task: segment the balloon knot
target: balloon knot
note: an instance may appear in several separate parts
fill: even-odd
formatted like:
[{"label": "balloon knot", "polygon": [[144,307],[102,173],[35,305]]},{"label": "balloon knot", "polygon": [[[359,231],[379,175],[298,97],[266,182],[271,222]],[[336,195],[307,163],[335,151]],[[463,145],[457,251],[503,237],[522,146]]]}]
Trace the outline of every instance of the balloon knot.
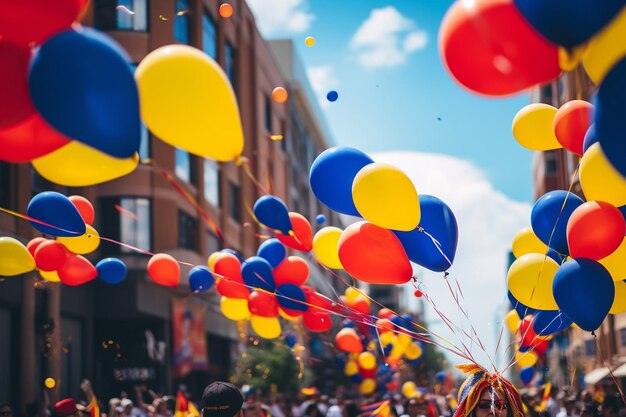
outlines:
[{"label": "balloon knot", "polygon": [[592,331],[591,334],[593,337],[596,337],[595,331]]},{"label": "balloon knot", "polygon": [[449,273],[448,271],[444,271],[444,279],[447,279],[449,277]]}]

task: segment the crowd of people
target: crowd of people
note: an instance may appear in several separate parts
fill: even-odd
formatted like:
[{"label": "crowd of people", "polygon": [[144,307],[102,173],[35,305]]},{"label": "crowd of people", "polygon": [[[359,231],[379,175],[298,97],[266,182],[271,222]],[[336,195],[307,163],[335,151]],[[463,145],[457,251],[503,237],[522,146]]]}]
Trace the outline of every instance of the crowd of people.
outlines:
[{"label": "crowd of people", "polygon": [[[596,392],[537,388],[524,390],[519,395],[516,389],[504,389],[499,385],[473,386],[469,378],[460,388],[446,395],[438,385],[434,390],[420,389],[410,398],[406,399],[399,395],[352,397],[339,392],[332,396],[324,395],[314,388],[308,388],[295,397],[273,394],[265,396],[252,386],[243,386],[241,390],[230,383],[214,383],[208,386],[197,406],[179,391],[177,396],[160,395],[144,386],[136,386],[133,398],[125,391],[105,402],[97,398],[89,382],[85,380],[81,385],[84,395],[78,401],[68,397],[50,406],[45,402],[38,412],[25,417],[626,417],[626,404],[618,392],[610,388]],[[241,397],[240,416],[215,413],[207,413],[207,390],[216,388],[215,384],[221,384],[218,390],[236,391]],[[9,403],[0,403],[0,417],[17,417]]]}]

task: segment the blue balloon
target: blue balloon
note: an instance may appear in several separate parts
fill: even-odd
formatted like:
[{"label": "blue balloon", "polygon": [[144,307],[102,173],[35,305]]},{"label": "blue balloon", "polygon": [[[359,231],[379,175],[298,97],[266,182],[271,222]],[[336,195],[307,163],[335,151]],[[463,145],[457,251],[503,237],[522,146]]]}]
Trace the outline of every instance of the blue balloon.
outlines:
[{"label": "blue balloon", "polygon": [[293,348],[297,342],[297,337],[294,333],[290,332],[285,335],[285,343],[291,348]]},{"label": "blue balloon", "polygon": [[626,107],[621,92],[626,91],[626,57],[611,69],[611,70],[602,82],[598,91],[595,103],[595,127],[602,150],[615,169],[619,172],[626,177],[626,141],[624,141],[624,132],[626,132]]},{"label": "blue balloon", "polygon": [[281,307],[292,310],[299,311],[307,311],[308,307],[306,304],[306,297],[302,289],[294,284],[289,283],[278,286],[276,293],[276,299]]},{"label": "blue balloon", "polygon": [[322,214],[320,214],[316,216],[316,223],[318,224],[322,224],[326,222],[326,216]]},{"label": "blue balloon", "polygon": [[581,258],[568,261],[559,268],[554,278],[552,287],[555,300],[561,311],[571,320],[581,328],[588,331],[594,331],[599,327],[607,315],[613,303],[615,295],[615,287],[611,275],[603,265],[591,259]]},{"label": "blue balloon", "polygon": [[384,345],[383,352],[386,357],[387,356],[390,354],[393,349],[393,343],[390,343],[385,346]]},{"label": "blue balloon", "polygon": [[126,278],[127,274],[127,268],[123,261],[116,258],[105,258],[100,261],[96,264],[96,268],[98,273],[98,277],[103,281],[109,284],[118,284]]},{"label": "blue balloon", "polygon": [[241,263],[245,262],[245,260],[238,251],[228,248],[224,248],[226,249],[222,249],[221,252],[226,253],[228,253],[234,255]]},{"label": "blue balloon", "polygon": [[138,91],[129,59],[124,51],[113,39],[101,32],[82,26],[79,30],[68,30],[55,35],[43,44],[33,58],[29,75],[29,88],[34,105],[46,121],[57,130],[71,138],[77,140],[115,157],[126,158],[133,156],[140,146],[141,132]]},{"label": "blue balloon", "polygon": [[614,16],[619,12],[626,2],[621,0],[514,0],[515,5],[528,22],[542,35],[551,42],[560,46],[571,47],[581,44],[588,40],[596,33],[611,21]]},{"label": "blue balloon", "polygon": [[530,383],[532,380],[534,376],[535,372],[533,367],[525,367],[520,370],[520,378],[522,382],[526,385]]},{"label": "blue balloon", "polygon": [[447,375],[448,374],[444,371],[440,371],[435,374],[435,379],[440,383],[441,383],[446,380]]},{"label": "blue balloon", "polygon": [[510,291],[508,291],[507,295],[510,302],[512,306],[517,312],[519,317],[522,318],[529,314],[535,314],[536,310],[528,307],[521,303],[514,297]]},{"label": "blue balloon", "polygon": [[361,217],[354,204],[352,197],[352,184],[355,177],[362,168],[374,162],[368,155],[356,149],[347,147],[334,147],[324,151],[316,158],[311,167],[309,178],[312,191],[320,201],[331,209],[340,213]]},{"label": "blue balloon", "polygon": [[546,255],[555,261],[559,264],[561,264],[566,260],[568,256],[567,255],[563,255],[550,248],[549,248]]},{"label": "blue balloon", "polygon": [[354,328],[356,327],[353,321],[348,319],[344,319],[342,323],[342,327],[346,328]]},{"label": "blue balloon", "polygon": [[[436,272],[442,272],[450,268],[455,256],[458,239],[458,228],[456,219],[451,209],[441,200],[433,196],[421,194],[420,201],[421,218],[418,228],[408,232],[393,231],[400,240],[410,260],[426,268]],[[433,240],[437,240],[438,246]]]},{"label": "blue balloon", "polygon": [[588,148],[599,141],[596,131],[595,126],[596,125],[592,123],[588,129],[585,135],[583,143],[583,152],[586,152]]},{"label": "blue balloon", "polygon": [[538,336],[545,336],[559,332],[569,327],[573,322],[563,313],[558,310],[550,310],[546,311],[540,310],[535,313],[533,321],[533,329]]},{"label": "blue balloon", "polygon": [[537,200],[532,209],[531,216],[531,225],[534,233],[542,242],[551,248],[562,254],[569,254],[566,233],[567,223],[573,211],[584,202],[577,195],[561,190],[555,190],[545,194]]},{"label": "blue balloon", "polygon": [[625,218],[625,222],[626,220],[626,205],[619,207],[618,208],[622,214]]},{"label": "blue balloon", "polygon": [[204,292],[211,288],[215,282],[215,280],[209,268],[205,266],[194,266],[189,272],[188,276],[190,289],[195,292]]},{"label": "blue balloon", "polygon": [[389,319],[392,323],[398,327],[403,327],[404,324],[405,326],[405,320],[400,316],[394,314],[392,315],[391,315]]},{"label": "blue balloon", "polygon": [[79,212],[72,202],[65,195],[52,191],[46,191],[38,194],[32,198],[27,207],[27,215],[48,225],[42,224],[31,220],[30,222],[33,227],[42,233],[54,236],[67,237],[74,237],[83,235],[86,231],[86,226]]},{"label": "blue balloon", "polygon": [[278,239],[273,238],[267,240],[260,245],[257,252],[258,256],[267,260],[274,269],[285,259],[287,253],[286,248]]},{"label": "blue balloon", "polygon": [[363,377],[358,373],[356,374],[355,374],[350,377],[353,382],[358,383],[362,382],[363,381]]},{"label": "blue balloon", "polygon": [[256,256],[249,258],[242,264],[242,276],[245,284],[253,289],[259,288],[273,293],[275,289],[275,283],[271,265],[263,258]]},{"label": "blue balloon", "polygon": [[338,95],[337,91],[333,90],[332,90],[328,92],[326,96],[328,101],[333,102],[334,102],[338,99]]},{"label": "blue balloon", "polygon": [[292,225],[287,207],[283,201],[277,197],[272,195],[264,195],[255,202],[253,209],[254,215],[260,223],[273,230],[277,230],[286,235],[292,230]]}]

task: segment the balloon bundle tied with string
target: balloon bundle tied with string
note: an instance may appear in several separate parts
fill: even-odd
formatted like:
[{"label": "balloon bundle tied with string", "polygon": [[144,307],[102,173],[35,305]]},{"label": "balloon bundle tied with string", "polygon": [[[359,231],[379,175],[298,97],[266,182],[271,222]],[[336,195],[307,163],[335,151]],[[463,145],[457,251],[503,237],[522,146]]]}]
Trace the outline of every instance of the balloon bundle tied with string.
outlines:
[{"label": "balloon bundle tied with string", "polygon": [[511,409],[513,417],[524,417],[523,406],[520,395],[514,385],[500,374],[495,374],[489,373],[486,369],[474,364],[458,365],[457,368],[469,375],[459,389],[458,396],[458,407],[454,413],[453,417],[467,417],[476,408],[482,392],[486,389],[490,389],[499,393]]}]

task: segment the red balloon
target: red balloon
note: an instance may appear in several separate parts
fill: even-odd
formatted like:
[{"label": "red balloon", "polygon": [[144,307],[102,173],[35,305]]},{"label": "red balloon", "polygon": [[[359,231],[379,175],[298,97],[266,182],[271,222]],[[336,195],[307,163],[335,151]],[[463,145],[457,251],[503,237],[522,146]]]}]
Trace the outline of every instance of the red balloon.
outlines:
[{"label": "red balloon", "polygon": [[38,246],[44,242],[48,241],[48,239],[42,237],[38,237],[33,239],[27,244],[27,248],[33,258],[34,258],[36,249],[38,248]]},{"label": "red balloon", "polygon": [[309,310],[303,314],[303,323],[307,329],[313,332],[325,332],[329,330],[332,326],[332,321],[328,313],[319,313],[315,314]]},{"label": "red balloon", "polygon": [[379,334],[382,334],[390,331],[394,331],[395,329],[395,325],[388,319],[378,319],[376,322],[377,329]]},{"label": "red balloon", "polygon": [[285,314],[288,316],[293,317],[298,317],[303,315],[305,311],[301,311],[288,309],[283,307],[279,305],[279,309]]},{"label": "red balloon", "polygon": [[386,308],[381,308],[378,313],[378,317],[382,319],[388,319],[394,315],[394,313],[390,310]]},{"label": "red balloon", "polygon": [[344,352],[359,353],[363,351],[363,346],[361,341],[355,330],[351,328],[344,328],[338,332],[335,337],[335,341],[338,348]]},{"label": "red balloon", "polygon": [[364,379],[367,378],[374,378],[376,375],[378,368],[379,367],[375,367],[369,370],[359,367],[359,373]]},{"label": "red balloon", "polygon": [[89,225],[92,225],[94,220],[95,214],[93,206],[86,198],[78,195],[68,196],[69,199],[78,210],[84,222]]},{"label": "red balloon", "polygon": [[61,282],[67,285],[74,286],[81,285],[95,279],[98,275],[97,269],[85,257],[78,255],[70,254],[63,265],[58,271],[58,275]]},{"label": "red balloon", "polygon": [[260,291],[254,291],[251,293],[249,293],[248,300],[248,307],[252,315],[260,316],[265,317],[274,317],[278,316],[278,304],[274,295],[266,292]]},{"label": "red balloon", "polygon": [[523,17],[517,9],[512,0],[474,0],[454,2],[443,19],[439,34],[439,52],[444,65],[452,77],[462,86],[475,93],[488,96],[505,96],[517,93],[536,85],[548,82],[559,76],[560,72],[557,47],[540,36]]},{"label": "red balloon", "polygon": [[[16,45],[6,42],[0,42],[0,78],[2,93],[0,96],[0,130],[16,124],[22,121],[36,112],[30,97],[28,82],[28,68],[31,55],[31,51],[29,47]],[[0,35],[2,31],[2,27],[0,25]],[[11,3],[4,0],[2,3]]]},{"label": "red balloon", "polygon": [[0,1],[0,37],[8,41],[22,45],[40,44],[47,38],[56,33],[69,28],[74,21],[79,20],[81,12],[87,4],[87,0],[34,0],[20,1]]},{"label": "red balloon", "polygon": [[567,239],[571,257],[576,258],[587,258],[595,260],[600,260],[614,252],[623,241],[626,230],[626,224],[624,218],[619,209],[608,203],[600,201],[591,201],[582,204],[574,210],[567,223]]},{"label": "red balloon", "polygon": [[0,129],[0,160],[14,163],[29,162],[37,158],[45,155],[69,143],[70,139],[58,132],[45,122],[39,114],[35,113],[21,122],[4,129]]},{"label": "red balloon", "polygon": [[537,339],[533,347],[534,351],[540,356],[544,354],[547,350],[549,346],[549,341],[544,339]]},{"label": "red balloon", "polygon": [[177,261],[169,254],[155,254],[149,261],[147,267],[147,272],[154,282],[163,286],[176,287],[180,280],[180,267]]},{"label": "red balloon", "polygon": [[370,304],[369,299],[362,295],[358,295],[353,301],[351,305],[349,306],[352,310],[365,315],[369,315],[370,309]]},{"label": "red balloon", "polygon": [[222,253],[219,258],[215,261],[214,268],[215,273],[218,278],[216,285],[216,288],[219,294],[230,298],[247,299],[251,291],[245,286],[241,272],[241,263],[235,255],[228,253]]},{"label": "red balloon", "polygon": [[518,332],[521,336],[520,347],[530,347],[538,341],[537,335],[533,328],[532,321],[533,323],[534,315],[530,314],[524,317],[520,322],[518,326]]},{"label": "red balloon", "polygon": [[310,270],[309,266],[305,260],[296,256],[289,256],[280,263],[273,271],[276,285],[277,286],[288,283],[291,283],[299,286],[304,284],[308,279]]},{"label": "red balloon", "polygon": [[558,141],[564,148],[582,157],[584,151],[583,148],[584,138],[594,118],[594,107],[591,103],[581,100],[573,100],[566,103],[559,108],[555,116],[553,124],[555,134]]},{"label": "red balloon", "polygon": [[293,249],[304,252],[311,252],[313,239],[311,225],[305,217],[298,213],[290,212],[289,215],[292,225],[294,236],[279,234],[276,236],[278,240],[287,246]]},{"label": "red balloon", "polygon": [[40,243],[35,250],[34,258],[38,269],[45,271],[55,271],[61,268],[66,261],[68,254],[67,249],[60,243],[54,240],[47,240],[47,241]]},{"label": "red balloon", "polygon": [[393,232],[365,221],[361,221],[348,226],[342,233],[338,243],[338,254],[341,262],[347,272],[357,279],[373,284],[402,284],[408,282],[412,276],[412,268],[402,244]]},{"label": "red balloon", "polygon": [[332,311],[332,305],[330,301],[318,293],[316,292],[305,292],[306,299],[309,306],[308,312],[314,315],[321,315],[328,314],[328,312]]}]

